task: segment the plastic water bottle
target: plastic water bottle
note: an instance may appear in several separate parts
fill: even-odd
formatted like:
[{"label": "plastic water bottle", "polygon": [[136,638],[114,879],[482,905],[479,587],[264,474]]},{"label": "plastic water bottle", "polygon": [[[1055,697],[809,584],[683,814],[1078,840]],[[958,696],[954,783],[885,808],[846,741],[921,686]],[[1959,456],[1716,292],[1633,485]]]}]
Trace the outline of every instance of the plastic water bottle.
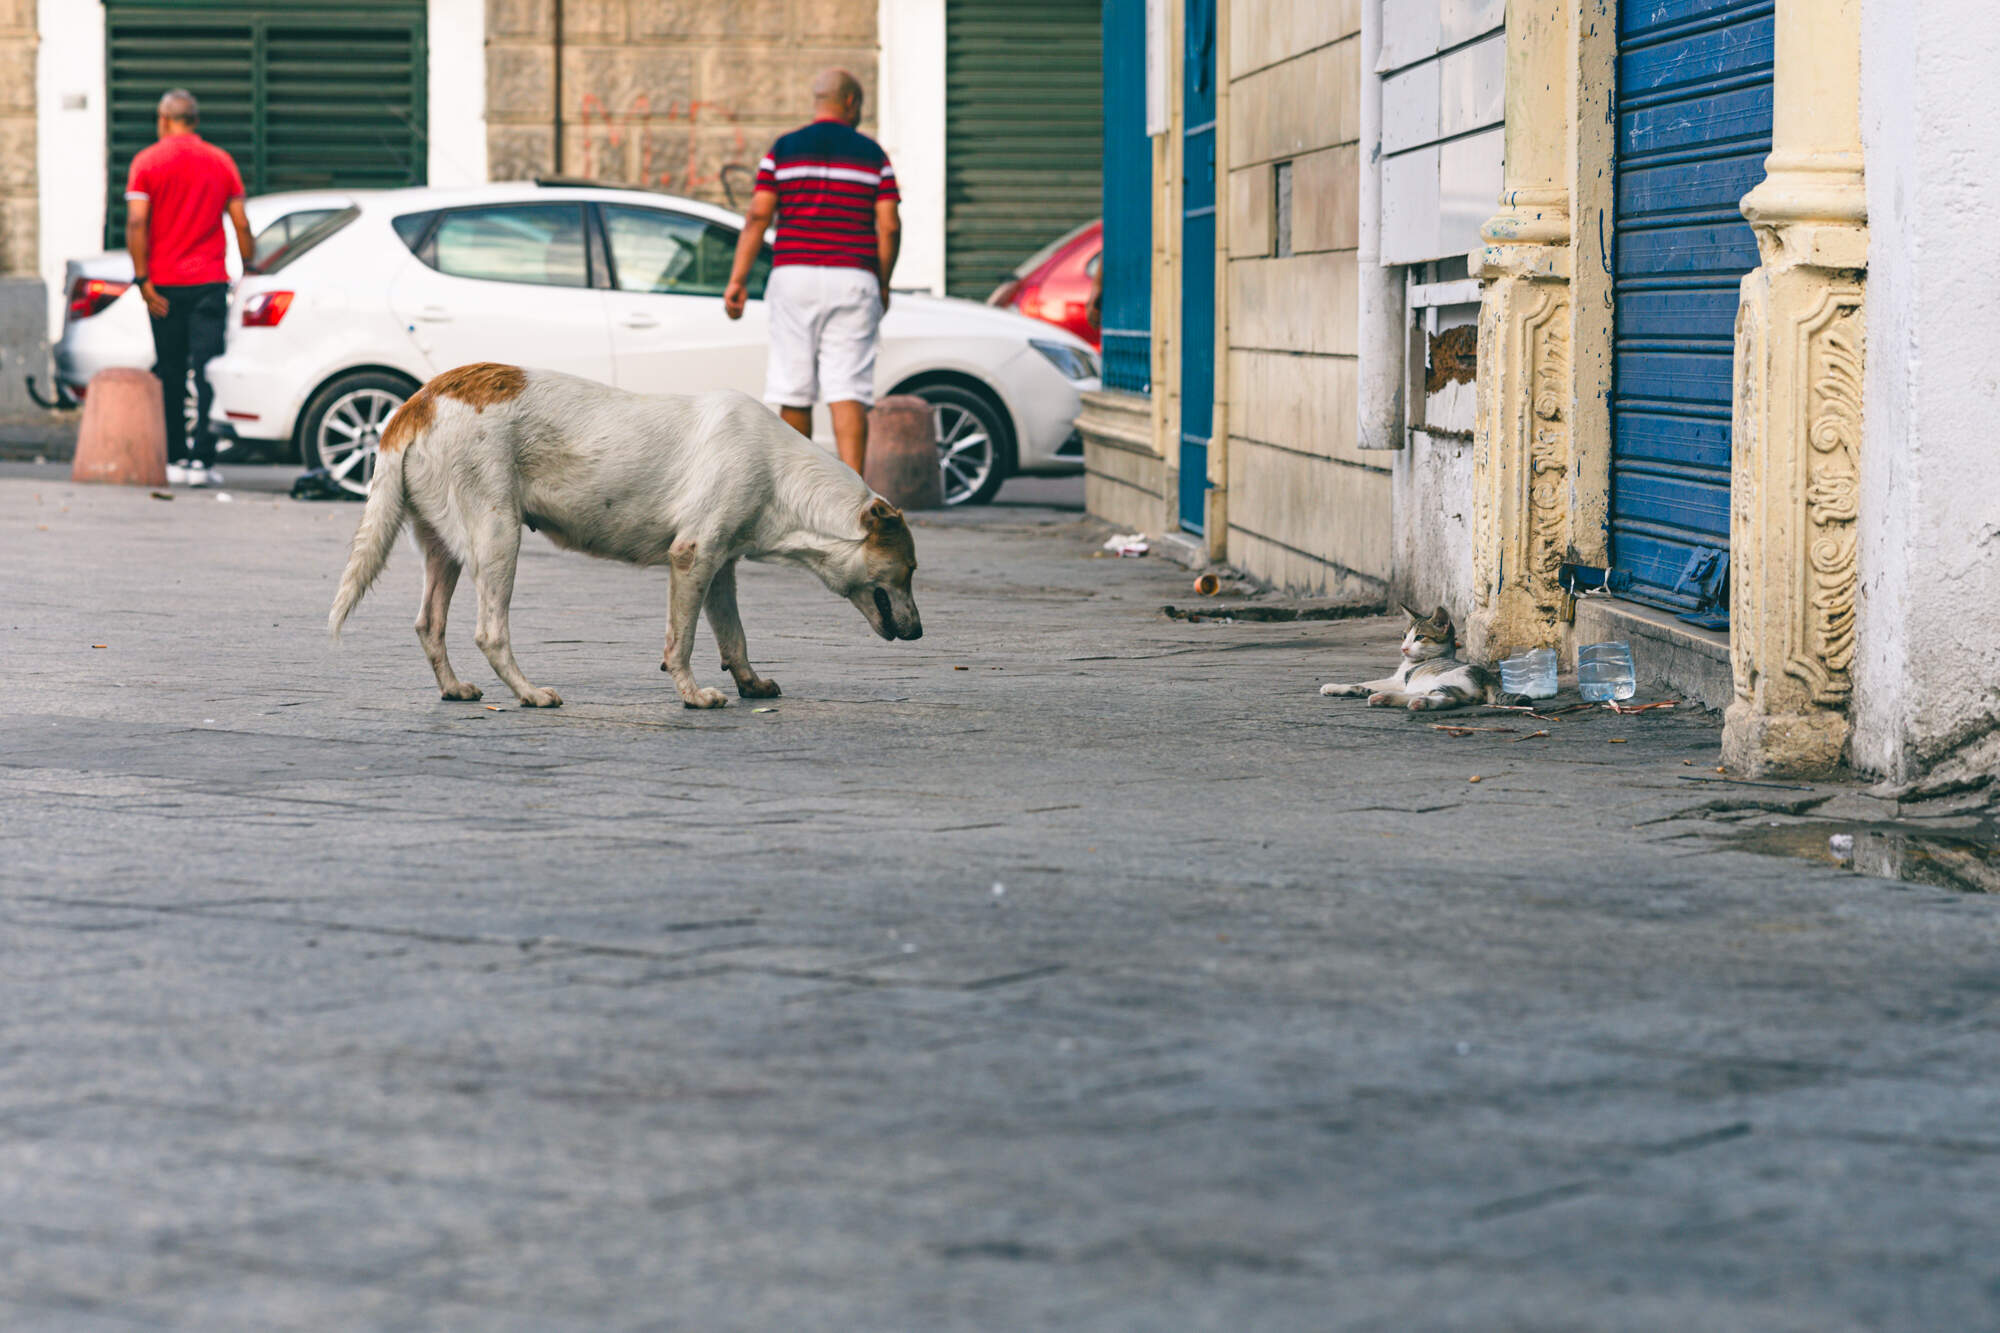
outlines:
[{"label": "plastic water bottle", "polygon": [[1629,643],[1623,640],[1581,646],[1578,651],[1578,689],[1584,701],[1595,703],[1628,700],[1636,693],[1636,677]]},{"label": "plastic water bottle", "polygon": [[1499,665],[1503,689],[1510,694],[1537,699],[1550,697],[1557,694],[1558,656],[1554,648],[1540,647],[1503,660]]}]

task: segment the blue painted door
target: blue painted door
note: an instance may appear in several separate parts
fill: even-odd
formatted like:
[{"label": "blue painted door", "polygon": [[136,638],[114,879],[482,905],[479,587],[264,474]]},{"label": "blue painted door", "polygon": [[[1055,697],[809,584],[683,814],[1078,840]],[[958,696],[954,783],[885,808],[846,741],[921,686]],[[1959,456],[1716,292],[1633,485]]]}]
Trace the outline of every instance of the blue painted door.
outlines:
[{"label": "blue painted door", "polygon": [[1773,0],[1622,0],[1619,6],[1614,289],[1616,294],[1610,539],[1612,565],[1631,574],[1630,596],[1686,612],[1703,606],[1704,595],[1689,571],[1713,573],[1728,544],[1734,323],[1741,277],[1759,263],[1755,240],[1739,209],[1740,200],[1763,178],[1772,127]]},{"label": "blue painted door", "polygon": [[1101,253],[1102,377],[1105,388],[1145,394],[1151,391],[1151,301],[1153,214],[1152,145],[1147,131],[1146,0],[1103,0],[1102,25],[1104,138],[1102,188],[1103,248]]},{"label": "blue painted door", "polygon": [[1200,533],[1204,528],[1209,444],[1213,420],[1215,326],[1215,137],[1215,0],[1186,0],[1183,58],[1184,174],[1181,305],[1181,401],[1179,503],[1181,527]]}]

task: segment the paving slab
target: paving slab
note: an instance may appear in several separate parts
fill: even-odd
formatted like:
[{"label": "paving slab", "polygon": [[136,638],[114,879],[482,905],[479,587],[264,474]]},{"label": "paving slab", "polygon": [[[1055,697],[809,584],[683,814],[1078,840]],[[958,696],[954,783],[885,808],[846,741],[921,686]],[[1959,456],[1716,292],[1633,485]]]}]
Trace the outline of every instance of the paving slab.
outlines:
[{"label": "paving slab", "polygon": [[[485,704],[440,703],[411,629],[421,568],[406,542],[337,647],[322,632],[357,507],[71,486],[58,468],[9,468],[0,484],[0,1326],[29,1328],[1937,1330],[2000,1326],[2000,970],[1993,900],[1737,850],[1742,827],[1865,802],[1856,784],[1739,784],[1716,773],[1717,719],[1698,710],[1452,718],[1494,731],[1438,732],[1435,718],[1317,696],[1323,680],[1372,678],[1394,660],[1398,620],[1188,624],[1159,613],[1192,597],[1177,565],[1095,557],[1102,532],[1072,513],[1030,507],[926,517],[917,528],[924,640],[888,645],[802,573],[748,568],[740,594],[754,659],[785,688],[773,711],[685,712],[659,670],[666,577],[525,544],[513,623],[523,668],[569,701],[558,711],[517,710],[475,652],[463,602],[450,641]],[[697,673],[724,682],[704,637]]]}]

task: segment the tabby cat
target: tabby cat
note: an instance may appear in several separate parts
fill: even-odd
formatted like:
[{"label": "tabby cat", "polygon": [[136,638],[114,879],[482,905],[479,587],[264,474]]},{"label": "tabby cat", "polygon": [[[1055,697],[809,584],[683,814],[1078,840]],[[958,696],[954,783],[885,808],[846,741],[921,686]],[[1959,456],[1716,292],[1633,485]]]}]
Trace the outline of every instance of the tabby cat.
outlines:
[{"label": "tabby cat", "polygon": [[1370,706],[1403,707],[1413,710],[1440,710],[1513,701],[1513,696],[1503,694],[1497,674],[1480,665],[1460,662],[1455,657],[1455,630],[1446,608],[1441,606],[1427,618],[1404,605],[1410,624],[1401,647],[1403,662],[1389,677],[1355,684],[1328,683],[1320,688],[1322,696],[1366,696]]}]

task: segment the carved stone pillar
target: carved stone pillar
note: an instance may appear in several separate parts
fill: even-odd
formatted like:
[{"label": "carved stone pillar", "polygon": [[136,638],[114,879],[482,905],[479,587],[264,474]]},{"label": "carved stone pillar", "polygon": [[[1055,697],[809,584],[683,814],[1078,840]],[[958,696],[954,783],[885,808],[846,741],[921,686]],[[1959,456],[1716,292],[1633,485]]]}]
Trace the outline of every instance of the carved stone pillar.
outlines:
[{"label": "carved stone pillar", "polygon": [[1737,321],[1732,461],[1731,655],[1736,697],[1726,715],[1723,747],[1726,764],[1748,774],[1821,774],[1839,764],[1846,743],[1854,640],[1859,458],[1861,444],[1867,230],[1859,128],[1859,0],[1780,0],[1777,8],[1774,137],[1766,178],[1742,203],[1756,232],[1762,264],[1744,279]]},{"label": "carved stone pillar", "polygon": [[1507,12],[1506,179],[1500,212],[1482,227],[1483,246],[1472,255],[1476,275],[1486,280],[1481,308],[1474,460],[1474,602],[1466,632],[1468,653],[1479,658],[1526,646],[1560,642],[1558,568],[1565,553],[1572,460],[1569,66],[1574,0],[1510,0]]}]

